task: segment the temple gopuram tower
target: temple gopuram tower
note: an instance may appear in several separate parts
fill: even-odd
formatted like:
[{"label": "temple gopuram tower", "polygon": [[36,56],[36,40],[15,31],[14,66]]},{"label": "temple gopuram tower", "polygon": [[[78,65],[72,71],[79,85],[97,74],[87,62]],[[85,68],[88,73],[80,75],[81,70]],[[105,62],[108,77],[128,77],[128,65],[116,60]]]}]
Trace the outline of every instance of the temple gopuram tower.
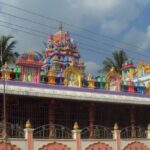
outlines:
[{"label": "temple gopuram tower", "polygon": [[[57,78],[64,77],[64,73],[67,76],[65,72],[66,68],[68,73],[69,72],[71,72],[67,69],[70,67],[75,67],[71,69],[79,73],[81,78],[84,74],[85,67],[82,59],[78,51],[77,45],[76,44],[72,37],[70,36],[69,32],[65,32],[63,29],[62,25],[60,25],[59,30],[54,34],[49,35],[47,45],[45,52],[44,60],[43,65],[42,67],[48,76],[54,76]],[[71,73],[74,74],[74,72]],[[69,80],[68,78],[67,80]],[[73,75],[72,76],[73,78]]]}]

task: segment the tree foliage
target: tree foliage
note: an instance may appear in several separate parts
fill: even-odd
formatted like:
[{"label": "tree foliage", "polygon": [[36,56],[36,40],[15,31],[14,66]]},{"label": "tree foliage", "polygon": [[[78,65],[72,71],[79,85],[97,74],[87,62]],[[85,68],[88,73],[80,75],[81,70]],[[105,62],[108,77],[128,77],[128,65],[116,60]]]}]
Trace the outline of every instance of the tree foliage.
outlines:
[{"label": "tree foliage", "polygon": [[16,45],[17,41],[12,39],[14,38],[14,37],[10,35],[7,36],[3,35],[1,36],[0,37],[0,56],[2,57],[0,62],[0,66],[6,62],[9,64],[15,63],[17,57],[17,53],[16,53],[13,51]]},{"label": "tree foliage", "polygon": [[112,54],[112,58],[108,57],[107,56],[103,62],[103,66],[102,70],[101,68],[99,72],[105,74],[109,72],[112,67],[114,67],[115,71],[119,73],[120,73],[120,70],[125,62],[128,58],[126,54],[123,50],[116,50],[118,51],[114,51]]}]

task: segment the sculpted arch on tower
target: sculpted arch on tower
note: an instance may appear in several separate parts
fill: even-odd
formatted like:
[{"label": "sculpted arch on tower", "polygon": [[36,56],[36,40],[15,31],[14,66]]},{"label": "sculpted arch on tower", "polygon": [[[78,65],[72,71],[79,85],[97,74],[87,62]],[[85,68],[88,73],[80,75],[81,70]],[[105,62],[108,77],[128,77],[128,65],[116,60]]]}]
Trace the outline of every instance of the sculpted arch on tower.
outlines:
[{"label": "sculpted arch on tower", "polygon": [[82,74],[80,70],[72,65],[71,66],[67,68],[64,72],[64,83],[66,86],[77,87],[81,87],[81,82]]}]

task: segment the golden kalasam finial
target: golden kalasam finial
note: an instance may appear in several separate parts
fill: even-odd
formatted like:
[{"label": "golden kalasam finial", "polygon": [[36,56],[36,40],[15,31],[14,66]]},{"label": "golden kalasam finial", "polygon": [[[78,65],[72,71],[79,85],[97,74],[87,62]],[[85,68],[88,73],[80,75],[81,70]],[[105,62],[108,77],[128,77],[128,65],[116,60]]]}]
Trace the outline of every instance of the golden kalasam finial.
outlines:
[{"label": "golden kalasam finial", "polygon": [[115,69],[113,66],[110,70],[110,72],[113,72]]},{"label": "golden kalasam finial", "polygon": [[79,126],[77,122],[75,122],[73,128],[75,130],[79,129]]},{"label": "golden kalasam finial", "polygon": [[31,125],[30,120],[27,120],[25,126],[25,128],[31,128]]},{"label": "golden kalasam finial", "polygon": [[117,123],[115,123],[114,126],[114,130],[118,130],[119,128]]}]

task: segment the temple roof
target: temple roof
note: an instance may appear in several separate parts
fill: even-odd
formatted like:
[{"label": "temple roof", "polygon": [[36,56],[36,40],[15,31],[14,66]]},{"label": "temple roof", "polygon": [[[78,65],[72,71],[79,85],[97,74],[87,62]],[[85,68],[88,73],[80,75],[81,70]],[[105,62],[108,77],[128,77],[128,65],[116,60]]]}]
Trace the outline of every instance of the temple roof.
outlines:
[{"label": "temple roof", "polygon": [[42,64],[40,56],[35,52],[22,52],[20,55],[20,56],[17,61],[18,64],[31,65],[37,66],[37,65],[41,66]]}]

